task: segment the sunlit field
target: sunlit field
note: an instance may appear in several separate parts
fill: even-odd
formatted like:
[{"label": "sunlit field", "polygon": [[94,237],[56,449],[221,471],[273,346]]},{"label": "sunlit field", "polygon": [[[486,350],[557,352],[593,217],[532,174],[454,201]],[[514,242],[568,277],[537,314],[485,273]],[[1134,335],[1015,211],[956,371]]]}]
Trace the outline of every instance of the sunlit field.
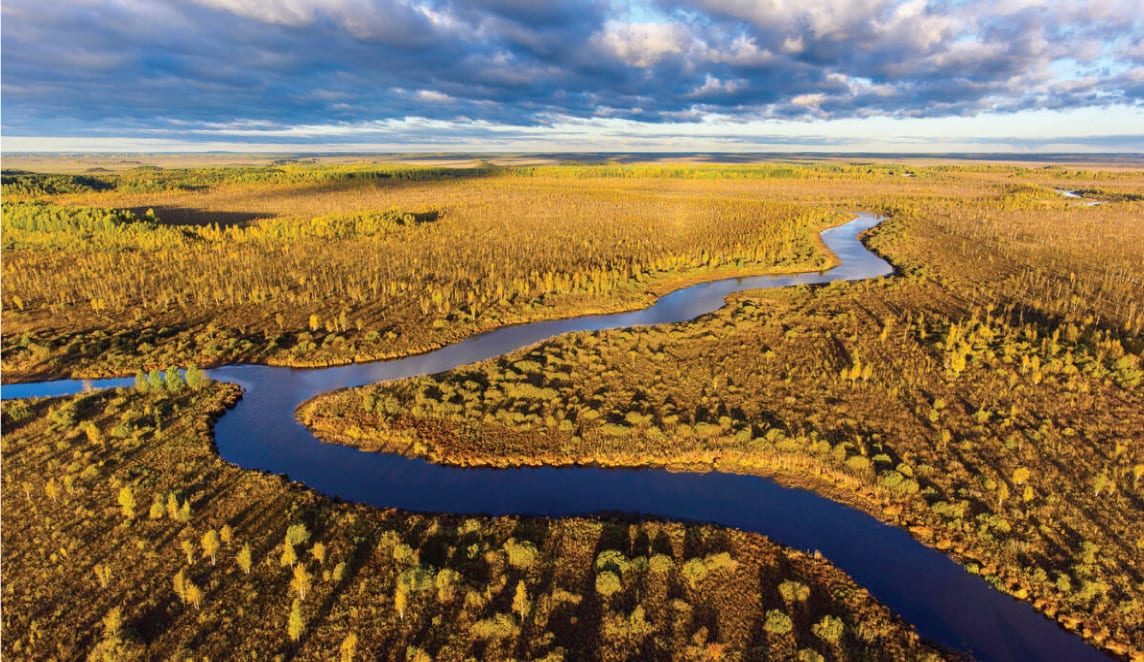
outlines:
[{"label": "sunlit field", "polygon": [[252,163],[3,173],[2,360],[4,382],[137,375],[136,387],[56,399],[6,400],[3,406],[3,653],[13,659],[173,659],[234,656],[291,659],[762,659],[837,660],[948,658],[826,560],[749,533],[712,526],[609,517],[569,519],[420,515],[337,502],[279,476],[244,470],[218,459],[211,423],[242,397],[237,386],[212,383],[201,369],[239,362],[326,367],[417,354],[505,325],[641,308],[688,284],[737,276],[826,270],[837,263],[817,235],[862,210],[887,216],[863,241],[897,269],[884,279],[738,293],[721,310],[686,323],[570,334],[449,372],[319,395],[296,413],[324,441],[462,466],[592,465],[756,474],[817,492],[900,527],[1116,658],[1144,660],[1144,172],[1121,166],[846,162],[440,165],[351,163]]},{"label": "sunlit field", "polygon": [[1132,171],[1087,172],[999,167],[966,168],[828,164],[775,166],[603,166],[451,169],[410,166],[293,166],[192,170],[132,170],[94,175],[6,175],[4,189],[4,367],[9,379],[25,376],[128,374],[141,367],[255,361],[295,365],[328,365],[418,352],[507,323],[645,306],[656,295],[690,282],[737,274],[805,270],[829,266],[831,257],[815,249],[814,231],[844,219],[845,209],[904,212],[925,201],[962,207],[971,220],[975,200],[1006,198],[1035,212],[1068,204],[1054,198],[1051,187],[1092,188],[1111,194],[1133,190]]}]

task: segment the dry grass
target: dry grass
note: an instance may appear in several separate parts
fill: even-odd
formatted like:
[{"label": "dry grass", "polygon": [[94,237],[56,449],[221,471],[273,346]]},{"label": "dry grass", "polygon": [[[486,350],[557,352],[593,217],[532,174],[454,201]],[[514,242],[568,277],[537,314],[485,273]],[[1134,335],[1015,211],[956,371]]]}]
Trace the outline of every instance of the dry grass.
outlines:
[{"label": "dry grass", "polygon": [[[816,230],[841,218],[833,212],[764,199],[742,187],[650,180],[493,177],[459,181],[361,182],[314,186],[296,184],[218,185],[208,190],[125,194],[118,191],[54,196],[54,203],[156,211],[160,220],[173,209],[186,218],[260,218],[248,227],[217,231],[200,223],[184,230],[190,237],[158,238],[134,250],[38,250],[17,245],[6,251],[4,263],[5,369],[6,377],[129,372],[139,365],[212,364],[241,360],[317,365],[400,355],[425,350],[489,328],[531,320],[644,306],[658,292],[719,275],[817,268],[827,263],[812,241]],[[312,218],[350,217],[395,207],[436,220],[382,236],[332,239],[313,235],[289,236],[290,228],[309,227]]]}]

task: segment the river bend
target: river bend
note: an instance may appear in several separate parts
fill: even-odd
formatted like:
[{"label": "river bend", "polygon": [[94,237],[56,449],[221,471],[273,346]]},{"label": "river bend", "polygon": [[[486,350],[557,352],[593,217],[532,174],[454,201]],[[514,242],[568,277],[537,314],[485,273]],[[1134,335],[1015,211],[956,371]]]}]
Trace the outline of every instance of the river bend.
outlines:
[{"label": "river bend", "polygon": [[[1110,659],[1022,602],[998,591],[939,552],[929,549],[901,530],[854,509],[801,489],[785,488],[766,478],[722,473],[675,473],[660,469],[546,468],[457,468],[321,442],[293,417],[297,405],[323,392],[441,371],[495,357],[565,333],[688,321],[723,307],[725,297],[738,291],[871,278],[892,274],[892,266],[865,248],[858,237],[882,219],[862,212],[854,221],[821,232],[822,240],[841,262],[826,272],[727,279],[692,286],[661,297],[654,305],[638,311],[546,321],[501,328],[425,354],[393,360],[317,369],[300,369],[254,365],[231,365],[207,371],[213,379],[242,385],[244,398],[215,425],[216,442],[222,458],[243,468],[285,474],[328,496],[379,506],[415,511],[466,514],[564,516],[617,512],[717,524],[760,533],[780,543],[805,550],[818,550],[929,639],[984,660],[1001,662]],[[82,380],[4,385],[3,398],[64,395],[84,389]],[[133,378],[91,381],[95,387],[130,386]]]}]

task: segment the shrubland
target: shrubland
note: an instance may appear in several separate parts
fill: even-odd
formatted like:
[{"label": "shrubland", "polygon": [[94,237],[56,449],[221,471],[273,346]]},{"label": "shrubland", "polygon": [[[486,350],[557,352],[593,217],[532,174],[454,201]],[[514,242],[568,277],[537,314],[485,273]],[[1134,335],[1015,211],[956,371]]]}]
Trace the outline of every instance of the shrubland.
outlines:
[{"label": "shrubland", "polygon": [[1139,195],[1136,172],[1005,166],[917,166],[864,163],[742,165],[593,165],[455,168],[370,164],[328,166],[296,164],[223,168],[134,168],[111,173],[62,175],[4,172],[3,365],[7,380],[131,373],[137,366],[248,361],[311,367],[415,354],[505,324],[646,306],[655,296],[696,281],[731,275],[820,269],[832,262],[815,244],[815,231],[845,218],[841,210],[902,211],[930,200],[961,200],[969,210],[976,200],[1007,196],[1009,206],[1064,207],[1053,188],[1069,188],[1128,202]]},{"label": "shrubland", "polygon": [[928,195],[883,202],[891,219],[873,231],[867,242],[895,263],[901,275],[871,281],[737,295],[727,307],[690,324],[574,334],[455,371],[321,396],[302,408],[299,416],[325,440],[463,465],[596,464],[606,466],[667,466],[763,474],[825,493],[910,530],[919,540],[949,553],[972,570],[1115,654],[1144,656],[1144,517],[1144,399],[1142,395],[1144,206],[1131,188],[1096,206],[1077,206],[1046,186],[991,182],[971,197]]},{"label": "shrubland", "polygon": [[178,660],[227,658],[340,660],[585,659],[798,659],[802,660],[945,659],[824,559],[779,546],[760,536],[708,526],[632,520],[461,517],[405,513],[331,501],[279,476],[241,470],[220,460],[211,445],[210,423],[239,397],[238,387],[193,380],[186,385],[170,370],[167,378],[128,389],[53,399],[4,401],[2,646],[4,659]]},{"label": "shrubland", "polygon": [[[509,323],[638,307],[681,285],[725,276],[825,268],[833,263],[813,237],[852,208],[890,216],[867,238],[901,273],[876,281],[736,295],[727,307],[694,323],[573,335],[457,371],[323,396],[299,412],[326,440],[464,465],[571,464],[654,465],[757,473],[814,489],[895,523],[1116,655],[1144,657],[1142,339],[1144,176],[1139,171],[986,165],[823,164],[424,168],[370,165],[127,170],[83,175],[3,174],[3,379],[122,374],[180,364],[214,365],[237,360],[319,366],[410,354]],[[206,421],[237,395],[231,388],[201,385],[172,392],[145,374],[141,391],[4,404],[4,654],[19,657],[77,657],[93,651],[160,657],[231,652],[327,659],[340,645],[412,658],[572,656],[581,649],[603,658],[763,655],[812,659],[917,658],[931,653],[824,562],[733,531],[650,522],[437,517],[335,504],[278,478],[237,471],[212,455]],[[512,562],[527,542],[541,561],[525,567]]]},{"label": "shrubland", "polygon": [[84,376],[129,371],[135,366],[190,362],[208,365],[241,360],[300,365],[321,365],[410,354],[509,323],[644,306],[658,293],[720,274],[813,269],[828,266],[828,257],[816,248],[815,231],[842,218],[837,212],[739,193],[726,194],[706,180],[680,190],[669,180],[561,176],[557,173],[493,174],[483,171],[414,170],[407,176],[303,169],[281,179],[248,181],[249,173],[184,173],[192,183],[140,192],[132,174],[116,187],[69,194],[6,194],[4,213],[4,366],[9,378],[71,373]]}]

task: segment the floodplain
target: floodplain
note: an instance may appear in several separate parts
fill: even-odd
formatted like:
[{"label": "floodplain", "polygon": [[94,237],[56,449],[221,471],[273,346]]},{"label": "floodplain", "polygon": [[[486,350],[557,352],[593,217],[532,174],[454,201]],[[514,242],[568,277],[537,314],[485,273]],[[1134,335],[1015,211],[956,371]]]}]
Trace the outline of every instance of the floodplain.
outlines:
[{"label": "floodplain", "polygon": [[239,641],[251,655],[327,659],[336,650],[391,659],[903,659],[958,655],[925,642],[824,559],[728,528],[613,517],[559,519],[434,516],[335,503],[296,484],[222,463],[211,447],[210,422],[240,396],[235,387],[209,383],[199,369],[238,362],[320,367],[416,354],[505,325],[638,308],[688,284],[736,276],[823,270],[836,263],[816,236],[860,209],[888,217],[865,238],[899,273],[874,280],[736,294],[721,311],[675,325],[576,333],[448,372],[320,395],[297,413],[323,440],[463,466],[591,465],[757,474],[818,492],[896,525],[1115,657],[1144,657],[1144,480],[1144,368],[1144,172],[1123,167],[828,162],[817,163],[528,165],[455,167],[359,164],[140,169],[62,175],[4,172],[3,365],[5,381],[139,374],[137,388],[64,399],[4,402],[4,654],[18,657],[219,655]]}]

